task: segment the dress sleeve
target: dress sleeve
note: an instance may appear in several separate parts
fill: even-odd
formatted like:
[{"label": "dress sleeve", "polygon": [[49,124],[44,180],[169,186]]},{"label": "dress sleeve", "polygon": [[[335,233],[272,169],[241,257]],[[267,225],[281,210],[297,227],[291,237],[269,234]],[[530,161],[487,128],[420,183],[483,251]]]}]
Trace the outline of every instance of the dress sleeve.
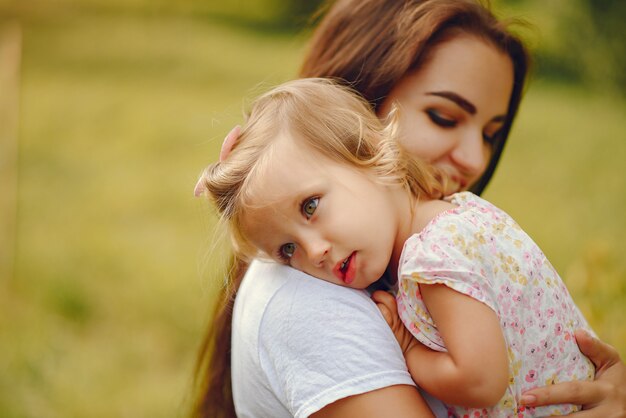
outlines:
[{"label": "dress sleeve", "polygon": [[297,418],[306,417],[339,399],[398,384],[414,385],[406,367],[402,353],[392,333],[376,306],[365,292],[341,287],[302,274],[297,280],[292,280],[275,294],[268,306],[261,324],[259,336],[260,365],[274,386],[273,390],[284,402],[287,409]]},{"label": "dress sleeve", "polygon": [[496,278],[493,274],[492,266],[496,261],[493,252],[492,237],[486,230],[458,216],[451,216],[439,220],[436,225],[424,233],[411,237],[405,244],[400,267],[400,282],[397,297],[399,315],[405,325],[418,340],[431,349],[439,351],[446,351],[444,342],[422,299],[419,284],[442,284],[460,293],[471,297],[485,304],[500,317]]},{"label": "dress sleeve", "polygon": [[498,284],[494,275],[493,268],[498,261],[495,250],[494,238],[489,232],[457,217],[450,217],[445,221],[440,222],[436,230],[432,230],[425,236],[412,237],[405,245],[406,254],[401,265],[401,285],[405,288],[403,292],[409,295],[416,295],[420,300],[418,284],[443,284],[461,293],[469,296],[485,304],[498,313],[497,288]]}]

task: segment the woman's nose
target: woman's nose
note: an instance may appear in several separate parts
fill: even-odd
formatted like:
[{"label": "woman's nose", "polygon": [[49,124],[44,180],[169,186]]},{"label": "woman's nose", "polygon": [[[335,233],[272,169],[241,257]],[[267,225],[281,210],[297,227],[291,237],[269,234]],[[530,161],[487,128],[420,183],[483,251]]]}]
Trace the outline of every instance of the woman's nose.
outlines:
[{"label": "woman's nose", "polygon": [[480,174],[485,167],[488,156],[487,144],[483,141],[482,132],[464,136],[450,153],[451,158],[454,164],[457,165],[462,173],[472,175]]}]

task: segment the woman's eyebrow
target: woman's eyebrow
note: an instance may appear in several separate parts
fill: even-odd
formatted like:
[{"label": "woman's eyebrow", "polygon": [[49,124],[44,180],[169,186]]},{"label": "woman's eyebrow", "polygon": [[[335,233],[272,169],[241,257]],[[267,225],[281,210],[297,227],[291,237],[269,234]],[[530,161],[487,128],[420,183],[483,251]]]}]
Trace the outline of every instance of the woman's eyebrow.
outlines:
[{"label": "woman's eyebrow", "polygon": [[449,100],[455,103],[460,107],[469,113],[473,115],[476,113],[476,107],[471,103],[467,100],[459,95],[453,92],[447,91],[439,91],[435,92],[429,92],[425,94],[429,95],[436,96],[444,98]]}]

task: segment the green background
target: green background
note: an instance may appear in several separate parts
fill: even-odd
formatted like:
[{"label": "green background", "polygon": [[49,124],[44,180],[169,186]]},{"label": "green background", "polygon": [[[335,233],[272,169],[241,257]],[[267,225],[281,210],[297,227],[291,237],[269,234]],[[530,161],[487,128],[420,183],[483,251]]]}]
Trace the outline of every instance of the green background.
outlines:
[{"label": "green background", "polygon": [[[0,250],[12,255],[0,278],[0,409],[2,417],[167,417],[184,415],[189,405],[193,362],[220,281],[225,255],[208,203],[192,198],[192,188],[202,168],[215,159],[223,136],[242,119],[242,109],[258,92],[295,76],[309,35],[308,9],[279,0],[218,2],[148,0],[22,1],[0,0],[0,30],[16,23],[22,36],[16,164],[3,181],[16,189],[15,212],[0,213],[0,221],[16,233],[3,236]],[[599,335],[626,356],[626,269],[624,237],[626,233],[626,108],[621,79],[623,67],[618,53],[624,44],[607,23],[598,28],[593,1],[549,1],[492,2],[501,15],[520,15],[535,25],[523,31],[537,57],[536,69],[500,167],[485,196],[511,214],[541,246],[565,280],[574,297]],[[3,190],[0,197],[10,207],[13,198]],[[7,143],[0,143],[0,153],[12,149]]]}]

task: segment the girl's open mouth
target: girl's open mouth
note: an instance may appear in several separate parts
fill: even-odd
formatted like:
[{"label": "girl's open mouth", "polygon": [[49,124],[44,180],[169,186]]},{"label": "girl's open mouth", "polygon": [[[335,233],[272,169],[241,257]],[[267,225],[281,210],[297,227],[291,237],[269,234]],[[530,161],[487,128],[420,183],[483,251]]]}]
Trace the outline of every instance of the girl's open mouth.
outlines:
[{"label": "girl's open mouth", "polygon": [[349,285],[354,281],[356,270],[356,252],[353,252],[345,259],[341,262],[337,264],[333,270],[336,277],[337,277],[345,283]]}]

